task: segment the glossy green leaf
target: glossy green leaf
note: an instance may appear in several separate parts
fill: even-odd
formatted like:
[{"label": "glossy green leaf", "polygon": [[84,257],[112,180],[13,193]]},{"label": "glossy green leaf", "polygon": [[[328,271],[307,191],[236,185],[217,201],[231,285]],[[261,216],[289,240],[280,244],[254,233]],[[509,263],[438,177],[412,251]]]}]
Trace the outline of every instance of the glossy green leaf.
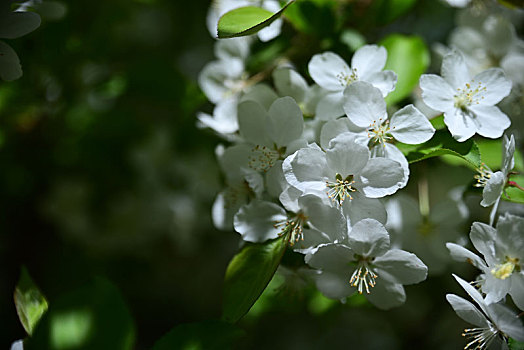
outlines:
[{"label": "glossy green leaf", "polygon": [[262,29],[268,26],[281,16],[285,9],[295,0],[290,0],[282,9],[275,13],[258,7],[250,6],[234,9],[224,14],[218,21],[218,38],[231,38],[255,34]]},{"label": "glossy green leaf", "polygon": [[383,46],[387,49],[388,55],[387,61],[384,69],[391,70],[397,74],[398,78],[395,90],[386,97],[386,102],[391,105],[399,102],[410,95],[417,84],[420,77],[426,70],[430,62],[430,56],[428,48],[422,39],[416,36],[408,36],[397,34],[391,34],[378,44]]},{"label": "glossy green leaf", "polygon": [[152,350],[161,350],[184,349],[198,350],[217,349],[232,349],[235,341],[245,336],[245,331],[229,323],[221,321],[205,321],[200,323],[182,324],[177,326],[156,342]]},{"label": "glossy green leaf", "polygon": [[222,319],[228,322],[236,322],[242,318],[250,309],[262,293],[272,278],[279,264],[286,249],[288,240],[287,235],[261,244],[247,243],[242,249],[231,261],[226,271],[224,284],[223,303],[223,310]]},{"label": "glossy green leaf", "polygon": [[481,163],[480,151],[475,142],[471,139],[464,142],[459,142],[454,139],[448,131],[447,129],[437,130],[432,139],[420,145],[408,145],[400,143],[396,144],[398,148],[402,151],[410,163],[417,162],[426,159],[445,155],[449,155],[461,158],[462,159],[475,168],[479,167]]},{"label": "glossy green leaf", "polygon": [[14,299],[15,305],[19,319],[27,333],[31,335],[35,327],[48,308],[48,303],[46,299],[32,280],[26,268],[22,267],[21,275],[14,293]]},{"label": "glossy green leaf", "polygon": [[118,289],[106,279],[96,277],[92,282],[63,295],[52,302],[47,313],[42,318],[31,337],[24,341],[24,350],[39,349],[37,350],[48,349],[62,350],[71,349],[105,349],[124,350],[133,349],[135,334],[133,319]]}]

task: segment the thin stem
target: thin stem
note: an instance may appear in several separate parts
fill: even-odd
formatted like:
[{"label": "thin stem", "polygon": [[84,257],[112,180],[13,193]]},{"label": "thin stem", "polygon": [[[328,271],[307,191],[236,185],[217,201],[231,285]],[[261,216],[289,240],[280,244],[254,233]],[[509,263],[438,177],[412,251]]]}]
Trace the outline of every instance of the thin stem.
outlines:
[{"label": "thin stem", "polygon": [[420,214],[421,212],[422,217],[426,218],[428,217],[430,212],[429,191],[429,187],[428,183],[427,178],[425,175],[425,171],[423,171],[418,183],[419,208]]}]

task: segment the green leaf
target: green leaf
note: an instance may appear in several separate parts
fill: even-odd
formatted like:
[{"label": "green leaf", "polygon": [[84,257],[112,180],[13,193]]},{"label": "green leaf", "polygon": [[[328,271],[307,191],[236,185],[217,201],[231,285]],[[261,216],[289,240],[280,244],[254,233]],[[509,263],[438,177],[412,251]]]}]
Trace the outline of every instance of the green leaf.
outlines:
[{"label": "green leaf", "polygon": [[416,36],[408,36],[397,34],[392,34],[382,40],[379,44],[383,46],[387,49],[388,55],[387,61],[384,69],[391,70],[397,74],[398,78],[395,90],[386,97],[386,102],[390,105],[398,102],[409,96],[417,84],[420,77],[426,70],[430,62],[430,55],[427,47],[423,40]]},{"label": "green leaf", "polygon": [[48,302],[32,280],[26,268],[22,267],[21,275],[14,293],[14,300],[17,312],[21,323],[28,334],[32,335],[34,329],[37,324],[48,308]]},{"label": "green leaf", "polygon": [[241,319],[250,309],[262,293],[272,278],[279,264],[286,249],[288,241],[287,234],[281,237],[261,244],[246,243],[243,248],[231,261],[226,271],[224,284],[223,303],[223,310],[222,319],[228,322],[234,323]]},{"label": "green leaf", "polygon": [[524,342],[520,342],[514,339],[510,338],[508,342],[510,350],[524,350]]},{"label": "green leaf", "polygon": [[429,158],[447,155],[458,157],[464,160],[475,168],[480,167],[481,161],[480,152],[478,147],[475,142],[471,139],[464,142],[459,142],[454,139],[446,128],[445,129],[437,130],[432,139],[420,145],[408,145],[400,143],[395,144],[402,151],[410,163],[417,162]]},{"label": "green leaf", "polygon": [[[520,190],[519,188],[513,187],[507,187],[503,196],[502,197],[503,199],[511,202],[520,203],[524,203],[524,191]],[[510,181],[512,181],[516,182],[519,186],[524,187],[524,175],[520,174],[521,175],[514,175],[510,176]]]},{"label": "green leaf", "polygon": [[258,7],[250,6],[234,9],[224,14],[218,21],[218,38],[231,38],[255,34],[262,29],[268,26],[281,16],[282,14],[289,5],[296,0],[291,0],[280,10],[275,13]]},{"label": "green leaf", "polygon": [[371,11],[374,15],[378,24],[385,24],[389,23],[393,21],[407,12],[413,7],[417,0],[376,0],[372,2]]},{"label": "green leaf", "polygon": [[48,311],[41,320],[30,338],[26,339],[24,343],[24,350],[39,349],[53,349],[57,350],[66,349],[105,349],[124,350],[133,349],[135,337],[134,324],[130,313],[118,289],[106,279],[96,277],[91,283],[76,289],[52,301]]},{"label": "green leaf", "polygon": [[234,342],[245,335],[245,331],[229,323],[221,321],[205,321],[203,322],[178,325],[156,342],[152,350],[192,349],[190,350],[205,349],[231,349]]}]

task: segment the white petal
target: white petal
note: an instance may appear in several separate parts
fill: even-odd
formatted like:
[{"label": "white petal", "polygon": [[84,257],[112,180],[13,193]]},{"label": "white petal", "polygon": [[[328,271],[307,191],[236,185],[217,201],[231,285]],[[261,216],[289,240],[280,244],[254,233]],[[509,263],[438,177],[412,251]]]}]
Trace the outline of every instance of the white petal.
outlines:
[{"label": "white petal", "polygon": [[365,45],[356,51],[352,58],[351,63],[351,68],[355,69],[359,79],[364,80],[368,77],[374,73],[381,71],[384,67],[387,59],[387,52],[385,48],[381,46],[371,45]]},{"label": "white petal", "polygon": [[353,195],[353,199],[349,201],[344,201],[343,206],[343,210],[351,226],[359,221],[367,218],[371,218],[376,220],[383,224],[385,224],[387,220],[387,213],[385,208],[382,202],[378,199],[368,198],[356,191]]},{"label": "white petal", "polygon": [[477,133],[485,137],[492,138],[497,138],[501,137],[503,133],[511,124],[511,122],[507,115],[500,111],[500,109],[494,106],[478,105],[470,106],[470,110],[474,113],[474,117],[477,121]]},{"label": "white petal", "polygon": [[454,310],[459,317],[465,321],[478,327],[487,327],[488,323],[487,319],[482,312],[481,312],[470,302],[463,298],[453,294],[447,294],[446,297],[447,300]]},{"label": "white petal", "polygon": [[379,276],[388,280],[391,282],[403,284],[413,284],[418,283],[426,279],[428,270],[426,265],[414,254],[398,249],[391,249],[383,255],[376,258],[373,263],[376,267],[376,272]]},{"label": "white petal", "polygon": [[220,59],[225,61],[234,58],[239,58],[245,60],[249,55],[249,44],[250,40],[245,37],[241,37],[237,38],[233,38],[225,40],[220,40],[215,43],[214,52],[216,57]]},{"label": "white petal", "polygon": [[460,142],[464,142],[475,134],[477,131],[478,124],[474,122],[470,112],[464,112],[459,109],[454,108],[444,112],[444,122],[448,128],[450,132],[455,139]]},{"label": "white petal", "polygon": [[330,174],[325,155],[325,153],[319,149],[309,148],[304,148],[287,157],[284,161],[282,166],[286,180],[290,185],[295,187],[304,192],[308,190],[308,187],[316,187],[325,189],[325,182]]},{"label": "white petal", "polygon": [[471,79],[469,73],[465,60],[463,56],[459,51],[455,50],[451,50],[443,59],[441,70],[441,75],[454,89],[463,88],[466,83],[469,83]]},{"label": "white petal", "polygon": [[504,305],[500,304],[489,305],[490,316],[493,320],[497,327],[499,329],[510,337],[520,342],[524,342],[524,327],[519,317],[512,311]]},{"label": "white petal", "polygon": [[269,145],[270,143],[267,137],[266,128],[268,124],[268,118],[266,110],[258,103],[253,101],[243,101],[238,106],[238,118],[240,134],[246,141],[256,145]]},{"label": "white petal", "polygon": [[470,284],[466,282],[466,281],[454,274],[453,275],[453,276],[462,287],[473,300],[478,304],[482,311],[486,314],[488,314],[486,304],[483,299],[481,294]]},{"label": "white petal", "polygon": [[503,140],[502,147],[503,151],[502,158],[502,165],[501,169],[503,173],[507,174],[513,169],[514,165],[515,142],[514,136],[512,134],[509,139],[506,135],[504,135]]},{"label": "white petal", "polygon": [[320,145],[323,149],[327,149],[329,146],[329,142],[337,136],[343,133],[348,132],[360,133],[363,132],[364,142],[360,142],[358,138],[356,143],[360,143],[367,146],[368,141],[366,129],[355,126],[348,118],[343,117],[339,119],[329,121],[323,125],[321,130],[320,137]]},{"label": "white petal", "polygon": [[345,218],[339,210],[333,207],[326,205],[319,196],[311,195],[305,195],[299,198],[298,202],[304,214],[308,218],[308,222],[315,228],[327,234],[331,241],[332,242],[337,241],[341,241],[346,237],[347,231],[347,223]]},{"label": "white petal", "polygon": [[515,304],[519,309],[524,310],[524,271],[519,271],[521,272],[516,273],[511,277],[512,279],[512,283],[511,288],[509,292]]},{"label": "white petal", "polygon": [[496,229],[486,224],[478,222],[474,222],[471,227],[470,235],[470,239],[472,243],[476,250],[482,254],[488,265],[493,265],[495,262],[495,254],[494,241],[496,240],[497,234]]},{"label": "white petal", "polygon": [[371,289],[370,294],[366,294],[366,298],[373,304],[378,308],[385,310],[400,306],[405,302],[406,298],[405,292],[403,286],[400,284],[390,283],[386,281],[379,278],[376,285]]},{"label": "white petal", "polygon": [[349,67],[345,61],[338,55],[332,52],[326,52],[322,54],[317,54],[313,56],[308,65],[308,69],[311,76],[314,81],[323,88],[329,91],[339,91],[345,89],[346,83],[342,78],[342,76],[350,76],[351,72]]},{"label": "white petal", "polygon": [[451,85],[439,76],[431,74],[425,74],[421,76],[419,83],[422,93],[422,97],[425,104],[431,108],[438,111],[444,111],[448,110],[454,106],[454,96],[456,92]]},{"label": "white petal", "polygon": [[330,142],[330,146],[326,151],[327,166],[333,170],[344,178],[350,175],[358,174],[365,166],[368,162],[370,155],[368,148],[356,143],[353,134],[345,133],[336,137]]},{"label": "white petal", "polygon": [[269,127],[269,136],[276,144],[279,148],[287,145],[301,136],[304,128],[304,123],[302,113],[299,107],[293,98],[289,97],[283,97],[276,100],[271,106],[268,113],[270,122]]},{"label": "white petal", "polygon": [[482,200],[480,204],[484,207],[488,207],[495,203],[502,194],[503,189],[505,182],[505,176],[502,172],[498,171],[493,173],[487,182],[483,190]]},{"label": "white petal", "polygon": [[311,255],[316,251],[317,247],[323,244],[327,244],[333,242],[328,235],[322,232],[312,228],[308,229],[303,228],[303,238],[295,242],[291,247],[294,251],[306,255]]},{"label": "white petal", "polygon": [[354,224],[351,230],[348,234],[348,240],[351,247],[355,253],[367,257],[375,257],[380,256],[386,253],[390,246],[390,241],[389,234],[381,223],[373,219],[364,219]]},{"label": "white petal", "polygon": [[302,195],[302,191],[292,186],[287,186],[282,192],[279,197],[279,200],[286,210],[293,212],[299,212],[300,208],[298,202],[298,198]]},{"label": "white petal", "polygon": [[285,221],[287,218],[285,210],[279,206],[273,203],[259,200],[253,200],[250,204],[242,206],[234,218],[234,227],[236,231],[242,235],[243,240],[251,242],[263,242],[269,239],[277,238],[279,233],[281,232],[281,228],[275,227],[275,223]]},{"label": "white petal", "polygon": [[338,274],[327,271],[323,271],[322,273],[314,277],[316,286],[321,293],[327,297],[333,299],[341,299],[346,297],[350,295],[354,292],[354,288],[349,284],[348,279],[350,275],[349,271],[346,279]]},{"label": "white petal", "polygon": [[497,223],[497,236],[499,244],[504,247],[505,253],[512,257],[524,260],[524,218],[506,213],[500,217]]},{"label": "white petal", "polygon": [[397,75],[393,71],[387,70],[386,71],[378,72],[371,75],[364,80],[368,82],[381,91],[383,97],[385,97],[394,90],[398,79]]},{"label": "white petal", "polygon": [[505,75],[503,70],[499,68],[491,68],[476,75],[471,83],[472,87],[475,88],[479,82],[481,83],[481,87],[486,89],[480,91],[476,97],[480,99],[479,103],[483,105],[493,105],[499,102],[510,93],[512,86],[512,82]]},{"label": "white petal", "polygon": [[427,118],[417,109],[412,105],[408,105],[395,113],[391,118],[390,125],[391,130],[390,131],[391,135],[398,141],[409,144],[419,144],[431,139],[435,132],[435,130]]},{"label": "white petal", "polygon": [[282,67],[274,70],[272,75],[274,84],[276,89],[280,96],[292,96],[295,100],[300,102],[304,101],[306,93],[308,89],[308,85],[304,78],[300,74],[294,70],[289,68]]},{"label": "white petal", "polygon": [[272,104],[278,97],[274,90],[266,84],[260,83],[249,88],[243,95],[240,100],[240,102],[246,101],[248,100],[257,102],[266,110],[268,110]]},{"label": "white petal", "polygon": [[220,102],[216,105],[213,112],[213,116],[203,113],[198,113],[197,117],[202,124],[207,127],[211,128],[217,132],[221,134],[230,134],[235,132],[238,130],[237,109],[237,103],[236,99],[228,99]]},{"label": "white petal", "polygon": [[457,244],[453,243],[446,243],[446,246],[448,249],[452,258],[456,261],[463,262],[469,262],[479,269],[484,270],[487,266],[483,260],[478,256],[472,252],[465,248]]},{"label": "white petal", "polygon": [[403,172],[403,180],[400,184],[400,188],[404,188],[406,186],[409,179],[410,172],[409,168],[409,164],[406,158],[402,152],[394,145],[389,143],[385,143],[385,147],[380,145],[374,147],[384,147],[384,156],[385,158],[393,160],[397,162],[401,165]]},{"label": "white petal", "polygon": [[344,99],[342,90],[334,92],[328,93],[319,100],[315,110],[316,118],[320,120],[333,120],[343,115],[344,113],[343,107]]},{"label": "white petal", "polygon": [[349,85],[344,91],[344,110],[351,122],[360,127],[369,127],[375,120],[387,118],[386,105],[381,92],[370,84],[365,82],[360,81]]},{"label": "white petal", "polygon": [[[352,267],[347,263],[353,261],[353,251],[348,246],[341,244],[328,244],[319,246],[318,250],[314,254],[310,256],[306,263],[312,267],[326,271],[334,272],[343,275],[350,272]],[[348,273],[348,278],[350,277]]]},{"label": "white petal", "polygon": [[244,69],[244,63],[239,59],[231,59],[227,61],[214,61],[207,64],[202,70],[198,78],[199,86],[211,102],[216,103],[226,98],[230,98],[239,93],[241,91],[233,91],[230,86],[227,86],[226,81],[238,80]]},{"label": "white petal", "polygon": [[404,181],[404,172],[401,166],[398,162],[384,158],[371,158],[357,178],[355,178],[355,186],[369,198],[380,198],[395,193],[400,187]]}]

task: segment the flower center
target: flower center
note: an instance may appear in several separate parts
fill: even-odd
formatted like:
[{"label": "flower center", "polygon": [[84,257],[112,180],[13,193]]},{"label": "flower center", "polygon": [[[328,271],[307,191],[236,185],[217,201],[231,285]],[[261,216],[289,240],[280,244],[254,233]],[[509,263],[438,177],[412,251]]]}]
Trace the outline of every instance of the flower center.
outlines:
[{"label": "flower center", "polygon": [[483,87],[481,83],[479,82],[476,88],[473,88],[471,84],[467,83],[463,89],[459,88],[457,89],[457,93],[454,97],[454,106],[459,109],[463,110],[467,110],[467,108],[473,104],[478,104],[480,100],[484,98],[483,96],[478,96],[479,93],[486,91],[486,87]]},{"label": "flower center", "polygon": [[477,181],[477,183],[473,185],[476,187],[485,187],[486,184],[490,178],[493,173],[491,169],[484,163],[481,163],[481,166],[477,170],[479,174],[475,175],[474,177]]},{"label": "flower center", "polygon": [[338,74],[336,76],[338,80],[342,87],[345,87],[349,85],[354,82],[359,80],[357,73],[357,69],[355,67],[353,70],[352,68],[350,74],[346,74],[345,72],[341,72]]},{"label": "flower center", "polygon": [[307,217],[302,213],[300,212],[293,217],[285,221],[278,222],[273,226],[276,228],[281,228],[281,232],[277,235],[280,237],[289,233],[290,234],[289,241],[290,247],[300,240],[304,241],[303,230],[303,225],[307,222]]},{"label": "flower center", "polygon": [[351,277],[349,282],[353,287],[357,287],[359,294],[362,294],[365,288],[367,294],[371,293],[370,292],[370,288],[373,288],[376,284],[376,279],[379,276],[371,269],[366,260],[360,260],[357,269],[353,273]]},{"label": "flower center", "polygon": [[348,175],[344,180],[341,175],[337,173],[335,182],[326,181],[326,186],[328,189],[327,194],[329,198],[340,205],[344,202],[344,200],[348,198],[352,200],[351,192],[355,192],[357,190],[351,186],[356,182],[353,179],[353,175]]},{"label": "flower center", "polygon": [[265,146],[256,145],[251,151],[248,161],[248,166],[256,171],[260,171],[267,172],[275,163],[279,159],[280,155],[278,151],[269,148]]},{"label": "flower center", "polygon": [[503,280],[511,276],[511,275],[515,269],[520,270],[519,261],[519,259],[517,258],[506,257],[506,261],[502,264],[495,265],[497,266],[491,270],[492,275],[499,279]]},{"label": "flower center", "polygon": [[465,329],[461,336],[467,337],[472,339],[464,348],[465,350],[470,349],[476,349],[480,350],[488,348],[491,343],[500,332],[489,323],[489,327],[468,329]]},{"label": "flower center", "polygon": [[386,119],[384,122],[382,118],[379,118],[378,121],[374,120],[372,124],[368,127],[368,136],[374,144],[382,144],[385,148],[385,143],[392,139],[392,137],[388,136],[388,132],[392,129],[389,126],[389,120]]}]

